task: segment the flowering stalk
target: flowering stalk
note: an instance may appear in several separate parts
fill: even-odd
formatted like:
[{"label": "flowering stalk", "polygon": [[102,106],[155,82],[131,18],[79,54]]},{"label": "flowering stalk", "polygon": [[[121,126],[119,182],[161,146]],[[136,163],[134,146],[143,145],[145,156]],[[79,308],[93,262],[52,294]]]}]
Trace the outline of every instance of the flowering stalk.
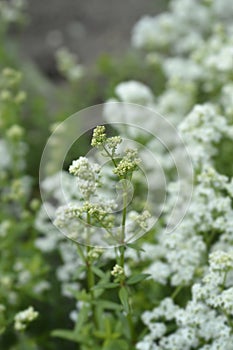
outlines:
[{"label": "flowering stalk", "polygon": [[119,265],[115,265],[113,269],[112,274],[115,278],[115,282],[119,282],[119,296],[126,313],[126,319],[127,319],[131,337],[131,343],[134,344],[135,338],[134,326],[132,318],[132,308],[130,304],[129,294],[125,281],[126,277],[124,268],[125,264],[125,236],[127,213],[128,195],[127,188],[127,184],[125,181],[127,177],[132,178],[132,173],[137,167],[140,161],[137,157],[137,152],[133,150],[129,149],[126,150],[126,154],[118,163],[115,159],[116,155],[116,147],[121,141],[120,137],[107,138],[105,132],[105,126],[98,126],[93,133],[92,145],[103,149],[106,154],[111,160],[115,168],[113,172],[118,176],[119,180],[122,180],[122,196],[123,201],[122,216],[121,225],[120,246],[117,248],[119,257]]},{"label": "flowering stalk", "polygon": [[[78,241],[82,237],[86,245],[86,253],[78,246],[79,253],[84,264],[87,278],[87,291],[75,293],[81,300],[88,304],[92,312],[93,330],[93,336],[98,338],[96,341],[103,338],[107,342],[108,337],[118,337],[118,332],[110,331],[112,326],[110,322],[106,327],[106,335],[103,334],[103,326],[100,316],[104,312],[109,313],[109,308],[119,312],[123,309],[125,320],[128,325],[127,330],[127,338],[133,347],[136,341],[134,328],[133,313],[130,297],[130,286],[139,282],[147,276],[144,274],[127,277],[126,272],[126,268],[125,251],[128,237],[135,237],[135,232],[146,227],[146,222],[149,217],[148,213],[144,212],[139,215],[133,208],[129,213],[129,183],[132,179],[133,172],[137,170],[140,161],[136,150],[132,149],[126,149],[122,155],[117,153],[118,147],[122,140],[119,136],[107,137],[104,126],[97,126],[94,130],[91,145],[101,151],[101,154],[109,159],[113,165],[111,169],[113,176],[111,176],[121,194],[120,198],[115,200],[109,200],[99,194],[98,189],[102,187],[101,170],[100,165],[91,163],[86,157],[81,157],[73,162],[69,169],[70,173],[74,175],[78,180],[79,190],[81,195],[78,201],[71,203],[67,206],[59,208],[55,222],[58,227],[65,228],[67,236],[71,233],[70,238],[74,239],[74,231],[81,236],[77,236]],[[92,235],[99,231],[105,234],[107,243],[115,246],[115,257],[116,264],[113,268],[110,276],[107,271],[103,271],[99,266],[98,260],[99,256],[98,248],[92,248],[93,243],[92,239]],[[100,296],[104,295],[108,288],[117,290],[120,305],[110,300],[101,299]],[[103,237],[97,236],[98,243]],[[84,318],[89,319],[89,316],[84,314]],[[109,280],[112,274],[113,281]],[[82,340],[77,340],[82,343]],[[122,329],[123,334],[125,330]]]}]

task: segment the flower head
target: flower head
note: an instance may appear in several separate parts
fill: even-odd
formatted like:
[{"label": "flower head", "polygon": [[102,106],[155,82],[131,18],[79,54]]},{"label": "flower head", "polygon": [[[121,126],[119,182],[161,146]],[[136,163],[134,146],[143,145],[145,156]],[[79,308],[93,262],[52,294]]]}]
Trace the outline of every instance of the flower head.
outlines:
[{"label": "flower head", "polygon": [[20,331],[22,331],[26,329],[26,326],[38,317],[39,313],[33,309],[32,305],[25,310],[21,311],[15,315],[14,320],[15,321],[14,326],[15,330]]},{"label": "flower head", "polygon": [[91,143],[92,147],[98,147],[104,144],[107,138],[106,135],[105,130],[106,132],[105,126],[98,126],[94,129]]},{"label": "flower head", "polygon": [[125,153],[125,155],[118,164],[116,168],[114,169],[114,173],[120,177],[124,177],[128,174],[134,172],[132,171],[136,170],[140,162],[140,160],[138,157],[138,155],[137,150],[129,149],[127,149]]}]

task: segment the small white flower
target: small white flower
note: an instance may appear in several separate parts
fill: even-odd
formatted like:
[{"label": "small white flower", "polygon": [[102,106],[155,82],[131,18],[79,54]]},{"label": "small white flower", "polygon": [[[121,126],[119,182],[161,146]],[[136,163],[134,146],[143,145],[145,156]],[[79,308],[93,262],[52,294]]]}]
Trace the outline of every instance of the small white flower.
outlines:
[{"label": "small white flower", "polygon": [[14,322],[14,326],[15,330],[20,331],[22,331],[26,329],[27,325],[37,318],[39,314],[37,311],[36,312],[32,306],[31,306],[26,309],[17,313],[14,318],[15,324]]},{"label": "small white flower", "polygon": [[123,267],[122,267],[117,264],[113,267],[113,268],[111,272],[111,275],[115,277],[119,277],[124,275],[124,271]]}]

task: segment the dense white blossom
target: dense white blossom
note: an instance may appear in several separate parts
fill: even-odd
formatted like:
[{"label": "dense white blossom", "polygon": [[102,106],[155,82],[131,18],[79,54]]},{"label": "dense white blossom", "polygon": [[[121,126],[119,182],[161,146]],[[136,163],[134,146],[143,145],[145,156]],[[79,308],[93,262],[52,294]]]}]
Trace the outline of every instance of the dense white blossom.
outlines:
[{"label": "dense white blossom", "polygon": [[115,92],[120,101],[125,102],[143,104],[148,104],[152,103],[154,99],[153,94],[149,87],[139,82],[135,81],[130,81],[122,83],[121,83],[116,87]]},{"label": "dense white blossom", "polygon": [[200,167],[204,165],[211,164],[211,159],[217,152],[217,148],[216,146],[224,136],[227,137],[232,138],[233,132],[232,126],[229,126],[225,118],[217,113],[215,106],[210,104],[206,104],[204,105],[196,105],[186,118],[180,124],[179,128],[187,144],[190,153],[192,157],[194,162],[194,166]]},{"label": "dense white blossom", "polygon": [[[150,347],[156,342],[161,349],[173,350],[173,348],[190,350],[194,348],[199,348],[203,340],[211,343],[214,349],[218,349],[225,343],[226,349],[230,349],[230,345],[232,340],[231,325],[227,316],[232,314],[233,307],[232,296],[233,287],[225,289],[224,282],[224,278],[225,272],[233,269],[232,262],[232,255],[221,252],[215,252],[210,257],[210,262],[209,271],[203,279],[201,284],[195,284],[192,289],[193,299],[189,301],[187,305],[183,308],[179,307],[170,299],[164,299],[158,307],[151,311],[147,311],[142,315],[142,319],[150,332],[142,341],[138,343],[137,348],[142,349],[148,345],[148,339],[150,339]],[[177,326],[177,330],[171,334],[166,335],[166,331],[160,333],[160,338],[154,330],[161,329],[160,319],[171,320],[175,320]],[[223,272],[221,284],[220,285],[219,272]],[[209,349],[208,345],[202,348]],[[163,326],[165,331],[165,324]]]},{"label": "dense white blossom", "polygon": [[84,199],[89,199],[91,195],[93,195],[99,185],[99,175],[101,167],[98,164],[94,163],[92,165],[86,157],[81,157],[78,159],[73,161],[69,168],[69,172],[77,177],[79,181],[78,180],[78,184],[81,194],[83,195]]}]

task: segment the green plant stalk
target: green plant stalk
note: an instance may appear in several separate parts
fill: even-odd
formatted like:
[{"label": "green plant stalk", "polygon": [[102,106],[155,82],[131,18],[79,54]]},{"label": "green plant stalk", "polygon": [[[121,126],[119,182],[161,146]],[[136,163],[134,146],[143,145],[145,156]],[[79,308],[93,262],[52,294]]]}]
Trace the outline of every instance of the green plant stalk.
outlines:
[{"label": "green plant stalk", "polygon": [[184,286],[182,284],[178,286],[177,286],[172,295],[171,294],[171,299],[174,300],[175,300],[175,299],[179,293],[180,293]]},{"label": "green plant stalk", "polygon": [[[127,190],[123,192],[123,203],[122,222],[121,241],[122,246],[119,247],[120,259],[120,266],[122,266],[124,270],[125,260],[125,229],[127,214]],[[135,340],[134,323],[133,325],[132,314],[131,305],[130,308],[126,318],[127,319],[130,332],[131,340],[132,344],[134,344]],[[123,285],[122,283],[122,285],[121,288]]]},{"label": "green plant stalk", "polygon": [[78,243],[77,246],[78,253],[83,263],[86,264],[86,258],[84,253],[80,245]]},{"label": "green plant stalk", "polygon": [[125,245],[124,247],[125,241],[125,228],[127,212],[127,193],[125,190],[123,193],[123,204],[122,221],[122,226],[121,237],[121,241],[120,243],[124,246],[119,247],[120,257],[120,264],[124,269],[124,259]]},{"label": "green plant stalk", "polygon": [[107,149],[103,143],[103,148],[109,158],[110,158],[113,163],[115,168],[117,167],[117,164],[115,160],[108,150]]},{"label": "green plant stalk", "polygon": [[[125,229],[127,214],[127,188],[123,193],[123,202],[122,221],[122,227],[120,241],[121,246],[118,248],[120,259],[119,258],[120,265],[124,270],[125,258]],[[131,339],[132,344],[134,344],[135,337],[134,326],[132,318],[131,307],[130,310],[126,317],[127,319],[130,331]],[[104,145],[103,144],[103,148],[112,161],[115,168],[117,167],[117,163],[113,157],[108,151]],[[123,287],[123,284],[121,284],[121,287]]]},{"label": "green plant stalk", "polygon": [[[96,310],[94,305],[93,302],[95,298],[93,288],[95,284],[95,281],[94,274],[91,268],[91,262],[89,258],[89,252],[91,251],[91,247],[88,245],[87,244],[86,251],[86,260],[87,276],[87,280],[88,292],[90,293],[91,299],[91,305],[93,321],[95,328],[98,329],[98,321],[96,313]],[[87,236],[90,232],[89,233],[90,220],[90,216],[87,212]]]}]

